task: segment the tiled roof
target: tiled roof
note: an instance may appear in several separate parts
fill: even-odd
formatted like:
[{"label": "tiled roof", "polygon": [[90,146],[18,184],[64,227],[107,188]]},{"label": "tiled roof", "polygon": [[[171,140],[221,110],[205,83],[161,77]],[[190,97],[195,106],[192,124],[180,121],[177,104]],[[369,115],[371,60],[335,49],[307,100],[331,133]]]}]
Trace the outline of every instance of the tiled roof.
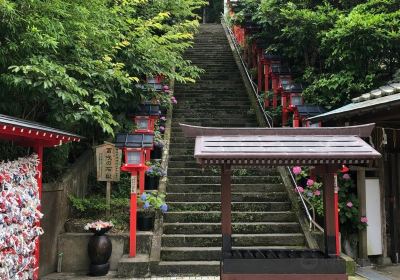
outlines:
[{"label": "tiled roof", "polygon": [[367,111],[373,108],[376,108],[381,106],[400,105],[400,83],[393,83],[388,85],[387,85],[371,91],[360,96],[352,99],[352,103],[346,105],[337,109],[309,118],[309,120],[314,121],[325,120],[330,119],[334,117],[340,117],[344,115],[348,116],[349,115],[354,113],[358,113],[362,111]]}]

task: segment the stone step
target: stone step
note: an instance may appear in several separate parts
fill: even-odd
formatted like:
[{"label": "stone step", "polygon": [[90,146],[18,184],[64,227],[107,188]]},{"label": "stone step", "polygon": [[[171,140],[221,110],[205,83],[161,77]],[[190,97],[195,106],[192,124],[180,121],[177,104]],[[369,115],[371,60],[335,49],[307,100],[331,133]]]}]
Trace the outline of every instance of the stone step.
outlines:
[{"label": "stone step", "polygon": [[[195,193],[204,192],[220,192],[221,188],[220,184],[168,184],[167,189],[167,193],[183,193],[185,192],[190,193],[197,192]],[[231,189],[232,187],[232,192],[284,192],[285,188],[283,184],[232,184]]]},{"label": "stone step", "polygon": [[[232,201],[235,202],[281,202],[288,201],[288,197],[286,192],[274,192],[264,193],[258,192],[240,193],[232,192]],[[207,193],[201,192],[199,193],[168,193],[166,199],[169,202],[217,202],[221,201],[221,193]]]},{"label": "stone step", "polygon": [[[204,98],[204,100],[201,100],[201,103],[196,102],[196,100],[184,100],[178,103],[174,108],[184,107],[187,108],[195,107],[196,108],[209,107],[206,105],[215,105],[215,108],[221,108],[225,109],[236,108],[241,108],[250,106],[251,103],[248,99],[244,101],[232,100],[228,100],[222,101],[217,99],[213,100],[211,100]],[[218,98],[221,99],[221,97]]]},{"label": "stone step", "polygon": [[159,276],[200,276],[198,275],[207,276],[215,276],[219,275],[220,269],[220,261],[161,261],[155,269],[154,275]]},{"label": "stone step", "polygon": [[[297,217],[295,213],[290,211],[280,211],[258,212],[238,212],[232,211],[232,222],[240,222],[244,221],[249,222],[293,222],[297,221]],[[221,221],[221,212],[217,211],[180,211],[176,212],[170,211],[164,216],[164,222],[169,223],[189,223],[216,223]]]},{"label": "stone step", "polygon": [[[197,168],[176,168],[168,167],[168,175],[171,176],[211,176],[220,175],[220,168],[207,168],[203,169],[198,166]],[[272,176],[278,176],[281,174],[275,169],[234,169],[233,174],[237,176],[263,176],[267,175]],[[175,148],[170,148],[170,151],[177,149]],[[193,147],[191,150],[193,154]]]},{"label": "stone step", "polygon": [[[174,115],[172,119],[172,125],[175,127],[179,125],[179,124],[183,122],[191,124],[194,123],[208,123],[206,122],[211,121],[213,122],[217,120],[221,122],[222,123],[233,123],[237,121],[237,119],[232,119],[231,117],[221,118],[194,118],[191,116]],[[246,122],[252,122],[256,123],[256,118],[251,116],[246,117]]]},{"label": "stone step", "polygon": [[[280,233],[296,233],[300,232],[300,225],[296,222],[247,222],[243,223],[232,223],[232,230],[233,234],[239,234]],[[221,223],[179,223],[163,223],[163,234],[190,234],[194,233],[199,234],[217,234],[221,233]]]},{"label": "stone step", "polygon": [[216,104],[212,102],[209,103],[205,102],[197,105],[193,103],[187,104],[189,103],[183,104],[185,103],[179,103],[179,105],[175,106],[174,110],[177,112],[183,111],[186,112],[193,110],[194,111],[198,111],[207,110],[211,112],[215,112],[221,111],[219,112],[227,113],[233,110],[238,111],[246,111],[250,109],[251,107],[250,103],[244,104],[226,105],[222,105]]},{"label": "stone step", "polygon": [[[209,120],[211,121],[195,122],[182,121],[179,123],[175,123],[172,125],[172,129],[181,129],[180,123],[197,126],[220,127],[259,127],[255,121],[241,122],[242,121],[232,122],[234,121],[228,122],[223,122],[219,120]],[[187,147],[183,147],[181,148],[185,148]],[[177,131],[172,131],[175,132]]]},{"label": "stone step", "polygon": [[[291,206],[289,202],[232,202],[232,211],[258,212],[273,211],[287,211],[291,210]],[[221,206],[220,202],[168,202],[169,210],[172,211],[220,211]]]},{"label": "stone step", "polygon": [[[221,247],[162,247],[161,250],[161,259],[164,261],[190,261],[194,260],[203,261],[219,261],[221,257]],[[304,246],[261,246],[263,247],[257,246],[259,247],[234,247],[234,249],[251,249],[265,250],[278,249],[304,249]]]},{"label": "stone step", "polygon": [[[241,117],[245,117],[247,116],[249,111],[253,111],[250,107],[246,107],[241,110],[237,110],[237,108],[234,110],[225,110],[217,108],[213,108],[211,105],[210,107],[202,108],[178,108],[174,109],[174,116],[177,115],[196,117],[200,117],[205,118],[205,117],[224,118],[240,119]],[[254,116],[255,114],[253,113],[249,116]]]},{"label": "stone step", "polygon": [[[185,183],[189,184],[216,183],[220,183],[220,176],[185,176],[187,177],[181,176],[168,176],[168,182],[174,184],[181,184]],[[232,176],[232,183],[237,184],[242,184],[263,183],[281,183],[281,176]]]},{"label": "stone step", "polygon": [[[306,243],[303,235],[299,233],[283,233],[275,234],[277,233],[270,234],[265,233],[261,234],[232,234],[232,245],[235,246],[302,246]],[[216,247],[221,246],[221,234],[168,234],[162,234],[162,247]]]}]

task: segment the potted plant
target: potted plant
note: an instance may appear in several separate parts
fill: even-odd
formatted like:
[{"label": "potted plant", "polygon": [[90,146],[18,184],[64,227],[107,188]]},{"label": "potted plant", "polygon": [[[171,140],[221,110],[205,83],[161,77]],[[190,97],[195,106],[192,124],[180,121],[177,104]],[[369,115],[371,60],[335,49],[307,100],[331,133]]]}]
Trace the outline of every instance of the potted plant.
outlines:
[{"label": "potted plant", "polygon": [[94,276],[102,276],[108,273],[110,267],[110,263],[108,261],[111,255],[112,251],[112,244],[109,238],[105,233],[109,231],[113,226],[112,222],[104,222],[100,220],[92,223],[87,223],[84,227],[85,230],[90,231],[95,234],[90,237],[88,244],[88,253],[90,261],[89,271],[89,275]]},{"label": "potted plant", "polygon": [[156,211],[160,211],[162,213],[166,213],[168,210],[168,206],[165,202],[165,194],[154,191],[152,192],[146,192],[141,195],[138,200],[138,205],[140,210],[137,213],[137,229],[141,231],[148,231],[153,230],[154,226],[154,216]]},{"label": "potted plant", "polygon": [[145,189],[148,190],[157,190],[159,185],[159,182],[160,178],[166,176],[166,172],[164,170],[161,166],[160,162],[152,162],[148,163],[147,163],[150,167],[146,170],[145,179]]}]

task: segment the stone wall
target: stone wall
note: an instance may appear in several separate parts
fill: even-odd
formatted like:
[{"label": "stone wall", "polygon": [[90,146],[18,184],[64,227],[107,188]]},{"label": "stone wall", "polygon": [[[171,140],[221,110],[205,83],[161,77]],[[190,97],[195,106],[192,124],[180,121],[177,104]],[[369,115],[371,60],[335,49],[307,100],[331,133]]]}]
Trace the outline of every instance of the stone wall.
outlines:
[{"label": "stone wall", "polygon": [[87,193],[88,177],[89,173],[94,170],[94,153],[90,150],[82,155],[67,171],[63,177],[59,182],[53,183],[43,184],[42,199],[42,211],[44,215],[42,222],[42,226],[44,230],[44,234],[40,239],[40,275],[43,276],[52,272],[56,271],[58,255],[57,256],[58,238],[59,234],[64,232],[64,225],[68,217],[70,212],[68,200],[68,194],[72,194],[79,197],[83,197]]}]

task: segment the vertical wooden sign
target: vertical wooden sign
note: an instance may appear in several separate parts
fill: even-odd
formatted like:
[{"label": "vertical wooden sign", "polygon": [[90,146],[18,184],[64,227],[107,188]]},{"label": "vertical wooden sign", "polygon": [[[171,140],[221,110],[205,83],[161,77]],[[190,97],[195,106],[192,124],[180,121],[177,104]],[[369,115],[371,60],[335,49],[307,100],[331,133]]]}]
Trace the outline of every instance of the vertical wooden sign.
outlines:
[{"label": "vertical wooden sign", "polygon": [[106,214],[108,218],[110,216],[111,182],[115,182],[120,180],[120,171],[122,151],[116,148],[114,144],[110,143],[106,143],[96,147],[96,158],[97,180],[100,181],[107,181],[106,198],[107,209]]}]

